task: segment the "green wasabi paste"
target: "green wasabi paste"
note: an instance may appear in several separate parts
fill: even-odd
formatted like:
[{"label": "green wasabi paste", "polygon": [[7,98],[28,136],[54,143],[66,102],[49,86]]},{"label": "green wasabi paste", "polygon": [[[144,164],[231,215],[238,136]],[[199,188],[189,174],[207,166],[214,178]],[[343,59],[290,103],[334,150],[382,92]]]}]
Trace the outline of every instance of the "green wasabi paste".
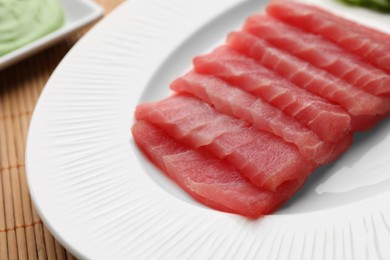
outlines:
[{"label": "green wasabi paste", "polygon": [[342,2],[350,5],[363,7],[371,9],[379,12],[386,13],[390,13],[390,0],[338,0]]},{"label": "green wasabi paste", "polygon": [[64,15],[62,7],[58,0],[0,0],[0,56],[1,56],[23,46],[24,45],[42,37],[59,28],[64,24]]}]

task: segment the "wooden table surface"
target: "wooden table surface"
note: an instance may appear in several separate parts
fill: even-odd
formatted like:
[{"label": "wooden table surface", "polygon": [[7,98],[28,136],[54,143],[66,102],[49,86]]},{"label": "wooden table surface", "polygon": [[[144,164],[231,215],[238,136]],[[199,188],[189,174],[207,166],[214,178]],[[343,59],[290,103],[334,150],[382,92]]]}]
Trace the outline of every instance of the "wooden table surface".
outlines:
[{"label": "wooden table surface", "polygon": [[[45,84],[55,68],[64,56],[78,40],[91,26],[76,33],[60,43],[34,56],[0,72],[0,260],[13,259],[75,259],[52,236],[45,227],[33,206],[29,195],[26,180],[24,155],[26,138],[31,116],[38,98]],[[105,15],[124,0],[96,0],[105,10]]]}]

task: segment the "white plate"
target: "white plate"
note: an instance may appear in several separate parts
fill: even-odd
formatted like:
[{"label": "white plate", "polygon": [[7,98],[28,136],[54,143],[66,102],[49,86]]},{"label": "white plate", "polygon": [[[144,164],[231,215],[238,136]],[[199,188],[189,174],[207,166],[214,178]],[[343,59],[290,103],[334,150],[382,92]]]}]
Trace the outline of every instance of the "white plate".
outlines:
[{"label": "white plate", "polygon": [[49,81],[34,112],[27,144],[27,171],[32,198],[43,220],[57,239],[77,257],[95,259],[333,259],[390,259],[390,192],[390,124],[388,120],[368,133],[359,135],[352,149],[336,162],[317,171],[301,191],[283,208],[271,215],[252,221],[236,215],[219,212],[196,203],[145,160],[134,144],[130,133],[135,105],[142,101],[159,99],[169,94],[168,83],[190,67],[192,57],[209,50],[221,42],[227,33],[242,24],[246,16],[263,8],[267,1],[255,0],[188,0],[135,0],[126,2],[84,37],[62,62]]},{"label": "white plate", "polygon": [[103,13],[103,9],[93,1],[89,0],[60,0],[65,14],[65,23],[63,26],[49,34],[23,46],[7,54],[0,57],[0,70],[21,60],[45,48],[50,46],[63,39],[71,33],[92,22],[101,17]]}]

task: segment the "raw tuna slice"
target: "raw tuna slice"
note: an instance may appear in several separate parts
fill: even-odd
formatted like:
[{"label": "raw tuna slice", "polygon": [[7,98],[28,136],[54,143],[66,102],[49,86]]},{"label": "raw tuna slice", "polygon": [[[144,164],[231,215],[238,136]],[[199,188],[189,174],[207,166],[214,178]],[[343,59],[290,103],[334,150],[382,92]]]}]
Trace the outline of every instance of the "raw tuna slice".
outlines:
[{"label": "raw tuna slice", "polygon": [[[264,40],[245,32],[234,32],[229,35],[228,42],[231,47],[255,59],[260,63],[269,68],[274,70],[285,77],[292,82],[301,87],[326,98],[344,107],[352,116],[352,122],[353,130],[365,130],[372,126],[372,123],[385,114],[389,112],[390,104],[379,97],[370,94],[358,88],[354,87],[346,82],[308,63],[272,46]],[[366,121],[360,120],[362,116]]]},{"label": "raw tuna slice", "polygon": [[[322,36],[332,41],[343,48],[358,55],[363,57],[383,70],[390,72],[390,40],[389,36],[359,24],[347,20],[316,7],[295,2],[278,3],[269,5],[267,11],[271,16],[305,30]],[[390,93],[386,92],[388,96]]]},{"label": "raw tuna slice", "polygon": [[262,215],[271,213],[294,194],[303,183],[305,179],[298,179],[294,181],[287,182],[281,186],[274,192],[266,191],[255,186],[241,175],[231,166],[216,158],[196,150],[189,149],[166,134],[160,129],[155,126],[144,121],[140,121],[135,123],[132,129],[133,135],[136,142],[141,149],[150,160],[194,198],[200,202],[215,209],[228,212],[237,213],[252,218],[256,218]]},{"label": "raw tuna slice", "polygon": [[264,39],[273,45],[309,62],[319,68],[323,69],[366,91],[375,95],[390,94],[390,75],[358,57],[348,52],[331,42],[318,35],[310,34],[290,25],[284,23],[269,16],[261,15],[254,15],[249,18],[245,25],[244,30]]},{"label": "raw tuna slice", "polygon": [[304,159],[295,146],[284,141],[276,136],[257,129],[246,122],[218,112],[208,104],[198,99],[183,95],[176,95],[161,101],[139,105],[136,110],[136,119],[144,120],[155,124],[176,139],[195,149],[202,147],[218,158],[226,160],[242,174],[248,178],[257,186],[269,190],[274,191],[284,182],[291,180],[304,178],[310,174],[315,166],[310,162]]},{"label": "raw tuna slice", "polygon": [[201,73],[207,73],[219,77],[227,82],[253,94],[261,98],[308,127],[324,140],[331,142],[335,142],[346,136],[349,132],[351,128],[351,120],[349,115],[344,109],[337,105],[329,103],[329,101],[303,89],[290,82],[283,77],[257,63],[256,61],[241,54],[225,46],[222,46],[213,51],[211,54],[200,56],[194,59],[195,70]]},{"label": "raw tuna slice", "polygon": [[284,113],[260,99],[213,76],[199,74],[195,72],[191,72],[171,83],[171,89],[180,93],[185,93],[193,95],[205,101],[215,107],[218,111],[243,119],[252,123],[259,129],[279,136],[287,142],[295,144],[300,152],[305,158],[318,164],[323,164],[329,162],[337,157],[349,147],[352,141],[351,134],[336,143],[329,143],[322,140],[312,131]]}]

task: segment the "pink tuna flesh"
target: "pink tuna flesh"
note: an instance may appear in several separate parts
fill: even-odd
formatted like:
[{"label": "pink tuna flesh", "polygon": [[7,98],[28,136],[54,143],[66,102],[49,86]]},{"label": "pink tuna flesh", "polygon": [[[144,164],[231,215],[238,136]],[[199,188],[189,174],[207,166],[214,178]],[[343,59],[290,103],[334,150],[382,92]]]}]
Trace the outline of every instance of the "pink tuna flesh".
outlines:
[{"label": "pink tuna flesh", "polygon": [[136,119],[144,120],[157,125],[173,137],[194,149],[203,148],[217,157],[227,161],[258,187],[274,191],[282,184],[287,181],[304,178],[313,171],[315,165],[304,158],[294,145],[287,143],[277,136],[257,129],[246,122],[218,112],[208,104],[198,99],[183,95],[176,95],[161,101],[139,105],[136,110]]},{"label": "pink tuna flesh", "polygon": [[[319,95],[340,105],[346,109],[352,116],[352,121],[359,120],[361,116],[374,118],[384,115],[390,111],[390,104],[379,97],[375,96],[355,87],[344,81],[322,70],[317,68],[305,61],[299,59],[294,56],[272,46],[264,40],[245,32],[236,32],[229,35],[229,45],[233,48],[255,59],[260,63],[269,68],[274,70],[285,77],[292,82],[301,87]],[[359,130],[367,128],[367,124],[357,125],[352,122],[352,126],[356,127],[352,130]]]},{"label": "pink tuna flesh", "polygon": [[287,23],[312,33],[318,34],[331,41],[343,48],[364,58],[368,61],[385,71],[390,72],[390,36],[375,30],[342,18],[331,13],[314,6],[307,5],[294,2],[286,2],[282,3],[277,3],[269,5],[267,9],[268,14]]},{"label": "pink tuna flesh", "polygon": [[337,143],[329,143],[322,140],[312,131],[292,118],[288,116],[281,111],[262,100],[251,94],[233,86],[213,76],[199,74],[195,72],[191,72],[177,79],[171,85],[171,89],[179,93],[185,93],[193,95],[202,100],[210,104],[220,112],[240,118],[252,123],[259,129],[277,135],[287,142],[295,144],[300,152],[306,159],[314,162],[320,165],[331,161],[337,157],[349,147],[352,141],[352,136],[349,134]]},{"label": "pink tuna flesh", "polygon": [[132,132],[136,143],[148,158],[167,175],[171,178],[189,194],[200,202],[215,209],[227,212],[240,214],[251,218],[255,218],[275,211],[281,204],[292,196],[299,188],[303,183],[305,179],[299,179],[285,183],[274,192],[266,191],[255,186],[232,167],[219,159],[206,154],[198,150],[192,150],[172,138],[157,127],[144,121],[137,121],[132,129]]},{"label": "pink tuna flesh", "polygon": [[[276,47],[285,50],[293,55],[309,62],[317,67],[325,70],[336,76],[341,78],[353,85],[375,95],[390,95],[390,75],[367,62],[318,35],[310,34],[290,25],[284,23],[269,16],[261,15],[254,15],[249,18],[243,29],[252,34],[264,39]],[[389,102],[388,97],[385,102]]]},{"label": "pink tuna flesh", "polygon": [[219,77],[227,82],[253,94],[261,98],[308,127],[325,141],[335,142],[345,137],[351,129],[351,119],[349,115],[342,107],[331,103],[327,100],[303,89],[292,83],[280,75],[272,71],[261,65],[253,59],[245,56],[225,46],[215,49],[211,54],[200,56],[194,59],[195,70],[201,73],[210,74]]}]

